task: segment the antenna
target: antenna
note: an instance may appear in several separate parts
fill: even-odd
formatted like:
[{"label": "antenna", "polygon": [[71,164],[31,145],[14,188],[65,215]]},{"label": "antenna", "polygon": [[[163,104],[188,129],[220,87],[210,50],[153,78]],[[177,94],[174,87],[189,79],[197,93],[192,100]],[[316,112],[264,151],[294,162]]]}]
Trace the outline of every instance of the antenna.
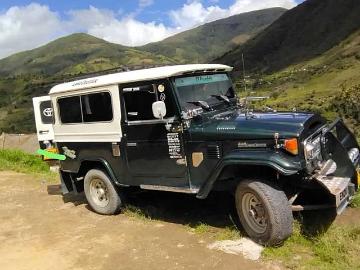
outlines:
[{"label": "antenna", "polygon": [[246,117],[247,117],[249,112],[248,103],[248,98],[246,82],[245,71],[245,66],[244,55],[242,52],[242,61],[243,73],[243,77],[245,93],[245,105],[244,103]]},{"label": "antenna", "polygon": [[245,71],[245,66],[244,55],[242,52],[242,63],[243,71],[243,75],[244,87],[246,93],[247,90],[246,82]]}]

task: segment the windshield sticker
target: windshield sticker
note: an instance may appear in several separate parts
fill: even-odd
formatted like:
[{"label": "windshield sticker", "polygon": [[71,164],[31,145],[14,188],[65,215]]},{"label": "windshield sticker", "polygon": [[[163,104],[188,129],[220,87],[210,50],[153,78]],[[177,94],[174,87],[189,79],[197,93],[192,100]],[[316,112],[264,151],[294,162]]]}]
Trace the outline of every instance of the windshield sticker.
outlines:
[{"label": "windshield sticker", "polygon": [[213,74],[215,75],[211,75],[195,76],[191,77],[179,78],[175,79],[175,84],[177,87],[181,87],[186,86],[203,84],[210,83],[220,82],[227,81],[229,80],[227,75],[225,74]]}]

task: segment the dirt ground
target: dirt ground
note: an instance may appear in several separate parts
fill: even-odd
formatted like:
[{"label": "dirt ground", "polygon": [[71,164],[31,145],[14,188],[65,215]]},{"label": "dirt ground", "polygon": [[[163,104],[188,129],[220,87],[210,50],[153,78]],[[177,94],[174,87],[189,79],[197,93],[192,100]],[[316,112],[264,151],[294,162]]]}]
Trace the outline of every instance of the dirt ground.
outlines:
[{"label": "dirt ground", "polygon": [[[246,260],[242,255],[233,255],[215,250],[210,250],[207,246],[216,240],[203,234],[194,233],[187,224],[205,221],[216,227],[221,228],[230,222],[224,206],[213,207],[212,202],[205,202],[186,197],[182,195],[171,196],[150,192],[137,195],[132,200],[151,217],[151,221],[122,214],[115,216],[101,216],[91,211],[82,196],[74,197],[63,197],[60,193],[59,185],[50,184],[45,181],[35,177],[12,172],[0,172],[0,266],[1,270],[14,269],[18,270],[26,269],[133,269],[279,269],[278,266]],[[150,202],[145,203],[150,197]]]}]

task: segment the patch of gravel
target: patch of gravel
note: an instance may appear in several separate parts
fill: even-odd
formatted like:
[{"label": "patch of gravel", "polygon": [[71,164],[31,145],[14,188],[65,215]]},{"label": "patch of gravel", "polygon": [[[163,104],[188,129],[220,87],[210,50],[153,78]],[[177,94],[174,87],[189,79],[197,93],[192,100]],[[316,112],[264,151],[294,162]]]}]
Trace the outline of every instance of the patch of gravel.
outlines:
[{"label": "patch of gravel", "polygon": [[237,255],[241,254],[247,259],[253,260],[255,261],[260,259],[263,248],[264,247],[260,245],[247,238],[242,238],[238,240],[231,240],[217,241],[207,246],[209,249],[213,249],[222,251],[226,253],[231,254]]}]

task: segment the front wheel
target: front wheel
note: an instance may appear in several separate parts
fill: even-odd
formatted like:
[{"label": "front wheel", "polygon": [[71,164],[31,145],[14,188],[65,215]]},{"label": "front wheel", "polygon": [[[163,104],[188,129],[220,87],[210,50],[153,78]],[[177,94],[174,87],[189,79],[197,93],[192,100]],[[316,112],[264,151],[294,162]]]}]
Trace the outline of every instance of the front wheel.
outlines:
[{"label": "front wheel", "polygon": [[235,197],[236,208],[241,224],[248,235],[255,241],[263,245],[270,246],[278,246],[292,234],[293,222],[291,207],[284,192],[271,183],[257,180],[244,180],[239,183],[236,190]]},{"label": "front wheel", "polygon": [[84,185],[84,189],[87,200],[92,209],[96,212],[100,214],[106,215],[110,215],[115,214],[119,212],[123,203],[120,196],[121,195],[115,188],[107,174],[100,170],[96,169],[92,169],[85,174]]}]

